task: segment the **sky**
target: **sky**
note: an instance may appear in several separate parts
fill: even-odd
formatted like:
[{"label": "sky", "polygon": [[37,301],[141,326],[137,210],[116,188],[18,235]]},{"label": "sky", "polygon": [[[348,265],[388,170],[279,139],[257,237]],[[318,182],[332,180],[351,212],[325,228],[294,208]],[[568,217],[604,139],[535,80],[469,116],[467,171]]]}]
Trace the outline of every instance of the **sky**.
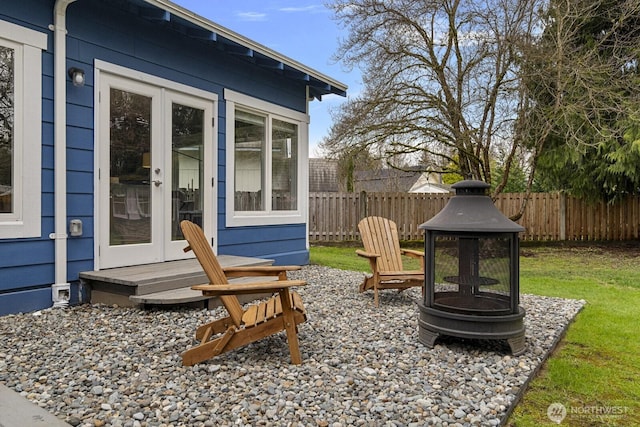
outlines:
[{"label": "sky", "polygon": [[[172,0],[177,4],[207,19],[269,48],[347,85],[347,96],[352,97],[361,85],[361,78],[357,70],[347,71],[343,64],[334,62],[331,58],[336,52],[341,38],[345,33],[333,18],[333,13],[323,5],[323,0],[298,0],[294,1],[278,0]],[[329,112],[347,99],[337,95],[324,95],[321,101],[314,100],[309,107],[311,121],[309,129],[310,157],[322,157],[318,145],[328,133],[332,123]]]}]

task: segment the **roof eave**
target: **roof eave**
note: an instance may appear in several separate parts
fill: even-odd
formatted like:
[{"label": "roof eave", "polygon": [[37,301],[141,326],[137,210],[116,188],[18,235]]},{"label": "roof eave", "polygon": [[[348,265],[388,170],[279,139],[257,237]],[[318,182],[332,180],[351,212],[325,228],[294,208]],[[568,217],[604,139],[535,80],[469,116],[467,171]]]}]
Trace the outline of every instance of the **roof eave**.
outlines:
[{"label": "roof eave", "polygon": [[331,94],[346,96],[347,85],[267,47],[205,18],[168,0],[143,0],[144,2],[185,20],[203,29],[212,33],[212,40],[216,40],[218,36],[245,47],[250,54],[266,57],[273,61],[273,66],[284,70],[289,69],[301,73],[303,79],[307,80],[311,96],[320,99],[322,95]]}]

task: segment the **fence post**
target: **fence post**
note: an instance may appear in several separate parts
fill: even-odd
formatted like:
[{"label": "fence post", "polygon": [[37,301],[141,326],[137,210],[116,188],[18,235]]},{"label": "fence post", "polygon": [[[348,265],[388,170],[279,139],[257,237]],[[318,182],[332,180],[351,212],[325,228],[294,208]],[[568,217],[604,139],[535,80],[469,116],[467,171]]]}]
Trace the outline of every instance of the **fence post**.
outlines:
[{"label": "fence post", "polygon": [[562,241],[566,240],[566,195],[564,192],[560,192],[559,197],[559,219],[558,217],[559,224],[560,240]]},{"label": "fence post", "polygon": [[364,190],[360,192],[360,198],[359,196],[361,218],[360,219],[364,218],[368,216],[368,207],[367,194]]}]

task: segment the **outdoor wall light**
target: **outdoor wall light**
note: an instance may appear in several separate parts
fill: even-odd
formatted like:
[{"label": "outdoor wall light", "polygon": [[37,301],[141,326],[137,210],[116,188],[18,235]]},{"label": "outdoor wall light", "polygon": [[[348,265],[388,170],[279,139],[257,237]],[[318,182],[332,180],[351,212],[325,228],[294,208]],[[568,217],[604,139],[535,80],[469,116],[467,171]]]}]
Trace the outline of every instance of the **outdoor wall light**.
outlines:
[{"label": "outdoor wall light", "polygon": [[68,71],[68,74],[74,86],[80,87],[85,85],[85,74],[84,70],[79,68],[74,67],[70,67]]}]

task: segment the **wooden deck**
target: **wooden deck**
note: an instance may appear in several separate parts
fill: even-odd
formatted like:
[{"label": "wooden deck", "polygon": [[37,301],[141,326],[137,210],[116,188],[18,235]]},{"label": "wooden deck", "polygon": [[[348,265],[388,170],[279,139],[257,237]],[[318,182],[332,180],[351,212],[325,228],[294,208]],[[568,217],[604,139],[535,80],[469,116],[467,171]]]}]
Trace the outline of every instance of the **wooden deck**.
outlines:
[{"label": "wooden deck", "polygon": [[[194,259],[183,260],[93,271],[81,272],[79,276],[84,285],[90,290],[90,302],[95,303],[116,304],[121,306],[152,305],[170,305],[199,303],[205,306],[215,303],[215,298],[203,296],[201,292],[191,290],[190,286],[209,283],[199,263]],[[223,267],[237,266],[271,265],[274,260],[228,255],[219,255],[218,260]]]}]

